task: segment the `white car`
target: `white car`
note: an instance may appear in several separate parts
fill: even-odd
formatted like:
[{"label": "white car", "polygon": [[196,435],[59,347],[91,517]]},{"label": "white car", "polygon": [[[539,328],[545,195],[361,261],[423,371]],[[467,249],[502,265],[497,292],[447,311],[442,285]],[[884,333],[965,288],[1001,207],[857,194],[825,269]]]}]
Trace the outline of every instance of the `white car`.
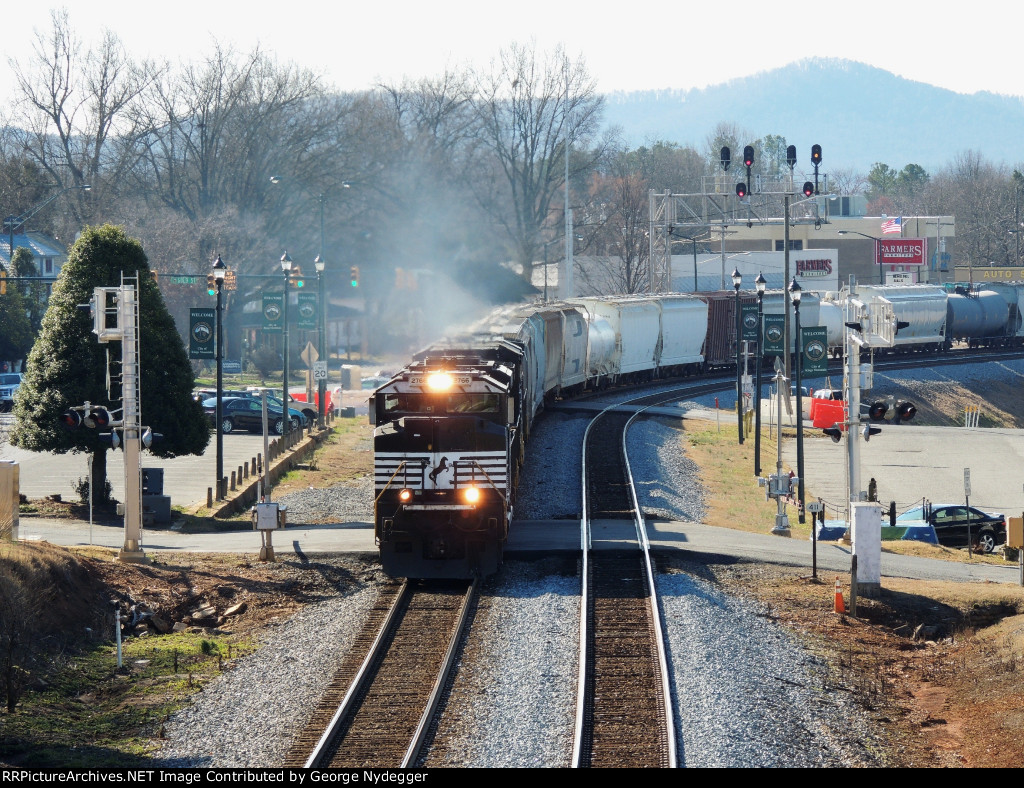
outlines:
[{"label": "white car", "polygon": [[14,397],[21,384],[23,375],[20,373],[0,373],[0,411],[6,412],[12,409],[14,402]]}]

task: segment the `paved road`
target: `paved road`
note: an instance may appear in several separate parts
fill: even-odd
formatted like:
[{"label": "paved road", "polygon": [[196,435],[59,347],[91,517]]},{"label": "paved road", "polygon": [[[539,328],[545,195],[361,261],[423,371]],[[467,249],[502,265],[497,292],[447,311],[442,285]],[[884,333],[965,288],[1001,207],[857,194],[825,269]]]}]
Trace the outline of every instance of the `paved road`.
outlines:
[{"label": "paved road", "polygon": [[[866,492],[870,478],[876,478],[879,502],[896,501],[899,512],[926,498],[933,503],[962,503],[965,497],[964,468],[970,468],[970,504],[985,510],[1002,512],[1007,516],[1020,516],[1024,510],[1024,430],[993,428],[977,429],[881,424],[882,432],[867,441],[859,439],[861,489]],[[822,498],[831,507],[845,507],[848,485],[848,452],[846,440],[836,444],[804,420],[804,468],[806,489],[814,496]],[[690,410],[684,416],[734,424],[735,416],[730,411]],[[785,440],[782,447],[782,460],[787,467],[797,468],[796,440]],[[778,457],[763,450],[761,458],[762,475],[774,473]],[[766,406],[762,421],[763,435],[774,437],[774,423]],[[753,457],[754,442],[751,435],[746,435],[746,443]],[[795,426],[795,420],[784,415],[783,426]]]},{"label": "paved road", "polygon": [[[655,549],[676,550],[735,557],[810,568],[813,564],[821,572],[849,572],[851,560],[850,546],[834,542],[820,542],[814,547],[809,541],[683,522],[653,522],[648,525],[648,538]],[[288,527],[270,534],[278,557],[320,553],[363,553],[376,556],[372,523],[355,521],[338,524]],[[881,576],[923,579],[1020,583],[1019,567],[937,560],[883,553]],[[174,553],[197,552],[228,552],[251,553],[255,560],[261,547],[261,536],[255,531],[241,531],[217,534],[182,534],[169,528],[150,529],[143,532],[142,548],[148,554],[160,554],[168,561]],[[67,546],[96,545],[119,549],[123,544],[122,527],[23,517],[19,526],[21,540],[40,539]],[[507,552],[508,556],[579,551],[580,539],[578,521],[517,521],[511,529]],[[613,546],[630,537],[632,525],[602,520],[594,525],[594,547]]]}]

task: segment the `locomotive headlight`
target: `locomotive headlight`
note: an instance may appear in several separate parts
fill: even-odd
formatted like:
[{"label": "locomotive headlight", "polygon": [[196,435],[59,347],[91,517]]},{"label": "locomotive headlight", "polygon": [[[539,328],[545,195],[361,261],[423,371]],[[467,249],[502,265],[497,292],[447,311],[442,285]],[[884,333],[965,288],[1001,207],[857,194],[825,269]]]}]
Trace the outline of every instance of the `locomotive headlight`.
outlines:
[{"label": "locomotive headlight", "polygon": [[405,488],[399,491],[399,500],[403,503],[407,503],[411,501],[413,496],[412,490]]},{"label": "locomotive headlight", "polygon": [[436,372],[428,375],[426,381],[428,388],[435,391],[446,391],[452,388],[453,382],[451,375],[445,372]]},{"label": "locomotive headlight", "polygon": [[471,486],[464,489],[463,496],[467,503],[474,504],[478,502],[480,498],[480,491],[476,486]]}]

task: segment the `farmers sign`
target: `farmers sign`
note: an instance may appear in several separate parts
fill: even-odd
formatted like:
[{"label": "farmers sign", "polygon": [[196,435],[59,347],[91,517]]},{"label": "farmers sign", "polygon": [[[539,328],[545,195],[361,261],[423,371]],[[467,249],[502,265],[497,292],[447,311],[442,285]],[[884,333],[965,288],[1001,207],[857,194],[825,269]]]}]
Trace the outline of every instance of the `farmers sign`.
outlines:
[{"label": "farmers sign", "polygon": [[926,250],[926,239],[917,239],[900,238],[896,239],[876,239],[876,264],[882,265],[923,266],[927,263]]}]

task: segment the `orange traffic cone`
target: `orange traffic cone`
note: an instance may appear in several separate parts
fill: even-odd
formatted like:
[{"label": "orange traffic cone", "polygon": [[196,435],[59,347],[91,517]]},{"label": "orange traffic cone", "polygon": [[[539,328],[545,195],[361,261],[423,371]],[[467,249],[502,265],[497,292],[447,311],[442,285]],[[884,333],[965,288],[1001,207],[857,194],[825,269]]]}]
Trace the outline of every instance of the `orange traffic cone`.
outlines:
[{"label": "orange traffic cone", "polygon": [[834,612],[842,614],[846,613],[841,587],[840,580],[837,576],[835,583]]}]

